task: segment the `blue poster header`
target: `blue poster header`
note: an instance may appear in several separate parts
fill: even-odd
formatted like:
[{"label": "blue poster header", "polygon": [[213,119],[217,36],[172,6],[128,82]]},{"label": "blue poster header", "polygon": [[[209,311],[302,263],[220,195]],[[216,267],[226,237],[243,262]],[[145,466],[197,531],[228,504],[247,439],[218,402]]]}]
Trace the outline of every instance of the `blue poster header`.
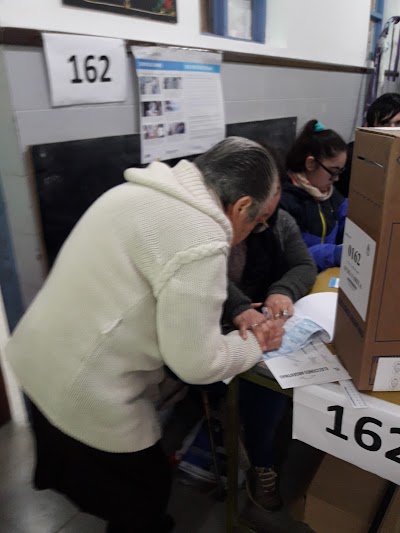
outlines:
[{"label": "blue poster header", "polygon": [[212,64],[208,64],[188,62],[165,61],[161,61],[149,59],[135,59],[136,67],[138,69],[147,70],[174,71],[199,72],[216,73],[220,73],[221,65]]}]

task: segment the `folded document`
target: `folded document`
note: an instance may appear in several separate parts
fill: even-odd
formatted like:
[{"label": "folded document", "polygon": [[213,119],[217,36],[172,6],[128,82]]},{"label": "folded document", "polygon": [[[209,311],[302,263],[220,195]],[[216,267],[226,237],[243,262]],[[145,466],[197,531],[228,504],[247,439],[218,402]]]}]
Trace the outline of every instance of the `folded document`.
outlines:
[{"label": "folded document", "polygon": [[350,379],[349,375],[339,361],[337,357],[330,352],[323,342],[328,343],[333,339],[335,318],[337,302],[337,293],[326,292],[309,295],[298,301],[295,305],[295,314],[285,323],[285,332],[281,347],[277,350],[263,354],[263,360],[282,388],[290,388],[312,384],[317,384]]}]

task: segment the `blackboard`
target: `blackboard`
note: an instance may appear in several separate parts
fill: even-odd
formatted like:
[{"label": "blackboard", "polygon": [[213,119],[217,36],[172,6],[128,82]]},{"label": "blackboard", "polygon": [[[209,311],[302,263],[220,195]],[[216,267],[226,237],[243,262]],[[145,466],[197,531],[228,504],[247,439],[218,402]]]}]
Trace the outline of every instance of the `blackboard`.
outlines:
[{"label": "blackboard", "polygon": [[[2,292],[10,333],[13,330],[23,313],[23,307],[13,249],[11,239],[11,234],[6,209],[5,199],[0,176],[0,296]],[[1,378],[0,380],[0,399],[1,397]]]},{"label": "blackboard", "polygon": [[[45,248],[47,253],[48,265],[50,269],[62,245],[76,223],[89,206],[102,194],[109,189],[124,182],[123,172],[126,168],[143,166],[140,162],[140,136],[136,134],[47,144],[32,146],[31,150],[34,173],[34,184],[36,189]],[[233,124],[227,125],[227,135],[236,135],[267,143],[280,153],[285,154],[294,141],[296,133],[296,117]],[[178,160],[170,160],[167,164],[174,165]]]},{"label": "blackboard", "polygon": [[294,142],[296,134],[297,117],[290,117],[288,118],[275,119],[240,123],[230,124],[226,126],[226,136],[239,136],[251,139],[268,146],[274,149],[275,154],[283,159]]}]

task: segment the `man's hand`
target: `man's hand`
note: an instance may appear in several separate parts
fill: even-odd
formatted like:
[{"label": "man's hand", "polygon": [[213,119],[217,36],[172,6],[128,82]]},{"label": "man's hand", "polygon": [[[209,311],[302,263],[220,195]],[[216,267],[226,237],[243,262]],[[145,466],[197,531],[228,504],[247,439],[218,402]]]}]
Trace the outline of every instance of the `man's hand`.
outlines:
[{"label": "man's hand", "polygon": [[264,306],[268,308],[272,319],[282,319],[285,321],[289,318],[294,314],[294,309],[292,300],[288,296],[281,294],[271,294],[265,301]]},{"label": "man's hand", "polygon": [[281,345],[282,339],[284,332],[283,326],[284,324],[284,320],[266,320],[263,314],[253,309],[248,309],[235,317],[233,321],[234,325],[237,327],[242,338],[246,340],[248,336],[247,330],[250,330],[255,336],[263,352],[278,349]]}]

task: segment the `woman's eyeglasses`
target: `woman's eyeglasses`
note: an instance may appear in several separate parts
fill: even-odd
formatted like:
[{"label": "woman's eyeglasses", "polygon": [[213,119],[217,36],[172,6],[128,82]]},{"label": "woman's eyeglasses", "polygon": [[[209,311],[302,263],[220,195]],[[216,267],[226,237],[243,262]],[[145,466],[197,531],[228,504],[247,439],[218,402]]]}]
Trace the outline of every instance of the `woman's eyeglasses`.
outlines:
[{"label": "woman's eyeglasses", "polygon": [[337,177],[345,171],[345,167],[342,168],[336,171],[334,171],[331,169],[327,167],[318,160],[317,159],[315,160],[329,175],[330,173],[331,178],[330,179]]}]

